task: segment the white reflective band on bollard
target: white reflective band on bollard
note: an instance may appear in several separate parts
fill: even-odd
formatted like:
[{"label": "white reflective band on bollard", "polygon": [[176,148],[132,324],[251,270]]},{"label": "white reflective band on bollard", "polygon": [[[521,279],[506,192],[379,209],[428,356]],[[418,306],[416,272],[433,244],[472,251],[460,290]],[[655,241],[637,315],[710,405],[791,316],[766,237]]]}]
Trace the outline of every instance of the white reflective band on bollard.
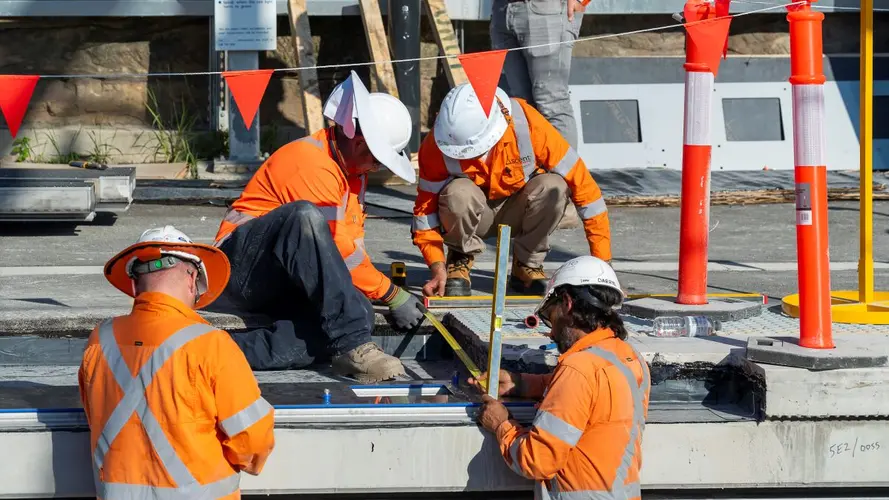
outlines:
[{"label": "white reflective band on bollard", "polygon": [[684,145],[711,146],[711,112],[714,81],[714,75],[710,72],[686,72],[685,112],[687,117],[684,127]]}]

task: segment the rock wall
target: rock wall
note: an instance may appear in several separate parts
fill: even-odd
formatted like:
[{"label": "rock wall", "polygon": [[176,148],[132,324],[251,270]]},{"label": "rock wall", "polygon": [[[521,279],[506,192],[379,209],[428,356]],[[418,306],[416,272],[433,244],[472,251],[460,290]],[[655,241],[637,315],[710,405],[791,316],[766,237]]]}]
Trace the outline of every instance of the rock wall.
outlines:
[{"label": "rock wall", "polygon": [[[125,73],[199,72],[208,70],[209,44],[209,24],[206,18],[145,18],[47,19],[0,20],[0,74],[23,74],[59,75]],[[168,128],[186,125],[205,131],[209,125],[211,78],[204,76],[173,77],[81,78],[43,78],[38,85],[24,125],[33,128],[77,127],[142,128],[153,125],[155,112]],[[342,18],[316,17],[310,20],[319,65],[367,61],[369,56],[359,16]],[[645,56],[682,55],[684,37],[681,28],[614,37],[576,44],[574,57]],[[729,46],[730,54],[759,55],[786,54],[790,51],[784,14],[757,14],[734,19]],[[264,126],[286,131],[287,137],[304,135],[297,73],[275,73],[259,112]],[[585,15],[581,36],[603,35],[676,24],[668,15]],[[856,53],[858,49],[858,13],[828,14],[824,26],[824,48],[826,53]],[[435,60],[421,63],[422,93],[421,117],[424,131],[428,129],[434,110],[447,90],[447,83]],[[279,21],[279,50],[262,54],[260,63],[263,68],[295,67],[296,63],[286,16]],[[489,48],[487,22],[464,22],[466,52]],[[324,95],[350,71],[346,67],[319,71],[321,90]],[[422,56],[433,56],[439,52],[424,18]],[[877,52],[889,52],[889,37],[876,37]],[[876,25],[889,26],[889,16],[878,12]],[[360,67],[355,70],[367,80],[370,68]]]}]

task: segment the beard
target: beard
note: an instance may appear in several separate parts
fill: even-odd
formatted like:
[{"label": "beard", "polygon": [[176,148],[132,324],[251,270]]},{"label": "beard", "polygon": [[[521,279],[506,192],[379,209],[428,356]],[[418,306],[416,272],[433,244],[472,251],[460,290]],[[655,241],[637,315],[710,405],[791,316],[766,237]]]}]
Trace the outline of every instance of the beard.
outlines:
[{"label": "beard", "polygon": [[553,329],[553,339],[557,346],[560,353],[565,353],[576,343],[577,339],[568,327],[562,326],[557,329]]}]

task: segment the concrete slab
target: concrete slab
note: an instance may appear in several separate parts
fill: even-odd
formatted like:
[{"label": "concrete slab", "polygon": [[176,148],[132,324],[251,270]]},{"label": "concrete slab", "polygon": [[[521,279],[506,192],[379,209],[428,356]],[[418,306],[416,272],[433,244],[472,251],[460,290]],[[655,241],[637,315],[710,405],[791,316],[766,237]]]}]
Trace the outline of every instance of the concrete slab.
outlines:
[{"label": "concrete slab", "polygon": [[626,301],[621,309],[628,314],[641,318],[651,319],[667,316],[702,316],[721,321],[735,321],[758,316],[762,309],[762,298],[750,299],[715,297],[708,298],[708,304],[702,305],[687,305],[677,303],[676,297],[648,297]]},{"label": "concrete slab", "polygon": [[862,346],[851,345],[847,343],[840,343],[831,349],[821,349],[805,348],[799,345],[799,339],[792,339],[782,340],[770,338],[749,338],[746,353],[746,359],[757,363],[802,368],[815,371],[855,368],[866,368],[884,366],[889,358],[889,351],[883,352],[874,349],[872,345]]}]

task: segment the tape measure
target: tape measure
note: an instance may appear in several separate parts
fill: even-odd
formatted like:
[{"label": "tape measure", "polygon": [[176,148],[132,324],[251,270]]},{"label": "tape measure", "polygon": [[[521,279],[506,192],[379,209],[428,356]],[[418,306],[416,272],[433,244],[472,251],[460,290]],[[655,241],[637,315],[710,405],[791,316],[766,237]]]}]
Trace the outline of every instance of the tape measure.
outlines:
[{"label": "tape measure", "polygon": [[404,262],[396,261],[391,264],[390,269],[390,276],[391,280],[396,286],[405,287],[406,285],[406,266]]}]

